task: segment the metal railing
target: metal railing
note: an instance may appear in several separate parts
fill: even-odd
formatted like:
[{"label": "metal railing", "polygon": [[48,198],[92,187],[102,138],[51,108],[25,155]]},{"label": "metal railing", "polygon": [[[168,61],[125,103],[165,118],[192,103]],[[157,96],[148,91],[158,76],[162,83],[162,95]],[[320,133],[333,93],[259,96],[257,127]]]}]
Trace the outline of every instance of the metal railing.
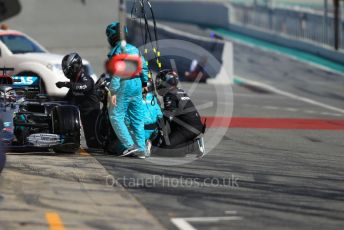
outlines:
[{"label": "metal railing", "polygon": [[[266,31],[293,38],[310,42],[316,43],[324,47],[333,48],[335,44],[334,27],[334,16],[331,14],[324,18],[324,14],[318,11],[307,10],[276,7],[271,7],[255,5],[247,5],[232,3],[231,6],[231,23]],[[342,53],[344,50],[344,21],[341,21],[340,25],[339,48]]]}]

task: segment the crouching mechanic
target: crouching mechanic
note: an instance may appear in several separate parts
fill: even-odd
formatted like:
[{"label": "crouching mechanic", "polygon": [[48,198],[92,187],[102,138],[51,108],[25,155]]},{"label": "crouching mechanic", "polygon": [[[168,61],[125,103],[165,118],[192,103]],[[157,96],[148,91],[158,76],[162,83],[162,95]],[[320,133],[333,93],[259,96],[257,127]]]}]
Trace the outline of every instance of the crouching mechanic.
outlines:
[{"label": "crouching mechanic", "polygon": [[159,119],[163,119],[163,115],[161,111],[160,105],[155,94],[155,90],[154,83],[153,79],[149,79],[147,86],[148,92],[145,94],[143,99],[145,115],[144,123],[145,127],[145,136],[147,147],[148,154],[150,153],[151,145],[152,147],[151,140],[154,139],[157,137],[159,126]]},{"label": "crouching mechanic", "polygon": [[164,117],[169,120],[170,128],[170,132],[169,137],[167,142],[165,138],[159,140],[160,142],[157,146],[164,148],[175,147],[193,140],[197,137],[204,132],[205,127],[202,123],[201,118],[194,104],[189,97],[186,92],[182,89],[178,88],[179,81],[178,76],[174,71],[170,70],[164,70],[159,72],[156,78],[156,88],[159,95],[163,96],[164,106]]},{"label": "crouching mechanic", "polygon": [[[109,115],[111,123],[118,138],[125,149],[122,154],[122,156],[134,155],[140,158],[146,158],[146,146],[145,139],[144,120],[145,116],[144,109],[144,105],[142,102],[142,89],[146,89],[148,78],[148,69],[144,58],[141,56],[143,63],[143,67],[140,75],[127,79],[122,79],[118,76],[112,76],[110,87],[112,98],[112,105],[109,109]],[[114,22],[107,26],[106,33],[109,43],[112,48],[107,57],[110,59],[114,56],[122,53],[122,49],[120,39],[120,25],[118,22]],[[140,55],[139,51],[134,45],[126,44],[124,52],[130,55]],[[128,116],[131,131],[133,135],[130,134],[129,128],[126,124],[125,119]]]},{"label": "crouching mechanic", "polygon": [[99,148],[98,143],[96,139],[95,133],[95,129],[94,124],[97,117],[100,112],[100,104],[94,88],[94,82],[92,78],[88,75],[84,73],[82,62],[82,58],[76,53],[72,53],[65,56],[62,61],[62,67],[64,74],[71,81],[65,82],[57,82],[56,85],[59,88],[65,87],[70,88],[65,98],[65,100],[79,108],[81,120],[83,127],[87,146],[90,148]]}]

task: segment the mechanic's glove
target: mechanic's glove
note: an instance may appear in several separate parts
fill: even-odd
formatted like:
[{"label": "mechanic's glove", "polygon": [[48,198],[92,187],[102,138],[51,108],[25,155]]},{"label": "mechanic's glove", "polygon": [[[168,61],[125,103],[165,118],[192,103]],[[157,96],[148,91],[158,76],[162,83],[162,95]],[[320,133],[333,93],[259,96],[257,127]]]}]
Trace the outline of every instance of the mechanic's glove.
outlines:
[{"label": "mechanic's glove", "polygon": [[71,83],[69,82],[57,82],[56,85],[56,87],[61,88],[65,87],[70,88],[71,87]]}]

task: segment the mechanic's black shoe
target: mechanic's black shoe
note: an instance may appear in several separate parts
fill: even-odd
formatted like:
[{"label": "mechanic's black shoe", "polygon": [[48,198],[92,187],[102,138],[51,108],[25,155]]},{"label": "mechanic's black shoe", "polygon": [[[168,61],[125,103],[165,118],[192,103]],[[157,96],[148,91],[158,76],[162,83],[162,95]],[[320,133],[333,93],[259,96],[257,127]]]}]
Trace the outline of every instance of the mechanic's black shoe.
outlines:
[{"label": "mechanic's black shoe", "polygon": [[136,149],[138,148],[132,147],[124,151],[123,151],[122,155],[119,156],[122,157],[123,157],[132,155],[140,150]]}]

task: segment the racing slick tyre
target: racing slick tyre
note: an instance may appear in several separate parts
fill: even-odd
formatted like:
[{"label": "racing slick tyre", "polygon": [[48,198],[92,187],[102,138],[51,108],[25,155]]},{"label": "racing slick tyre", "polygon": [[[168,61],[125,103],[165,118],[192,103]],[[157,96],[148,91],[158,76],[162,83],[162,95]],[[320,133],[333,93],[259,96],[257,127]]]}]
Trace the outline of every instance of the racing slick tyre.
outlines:
[{"label": "racing slick tyre", "polygon": [[109,122],[108,121],[105,113],[100,113],[102,114],[99,114],[96,120],[95,129],[96,139],[99,145],[105,148],[106,144],[106,139],[108,132],[107,130],[109,126]]},{"label": "racing slick tyre", "polygon": [[59,153],[74,153],[78,151],[80,147],[80,120],[79,111],[77,107],[68,105],[61,105],[55,107],[52,112],[52,125],[53,133],[60,135],[63,140],[64,140],[62,144],[57,146],[53,148],[54,152]]}]

